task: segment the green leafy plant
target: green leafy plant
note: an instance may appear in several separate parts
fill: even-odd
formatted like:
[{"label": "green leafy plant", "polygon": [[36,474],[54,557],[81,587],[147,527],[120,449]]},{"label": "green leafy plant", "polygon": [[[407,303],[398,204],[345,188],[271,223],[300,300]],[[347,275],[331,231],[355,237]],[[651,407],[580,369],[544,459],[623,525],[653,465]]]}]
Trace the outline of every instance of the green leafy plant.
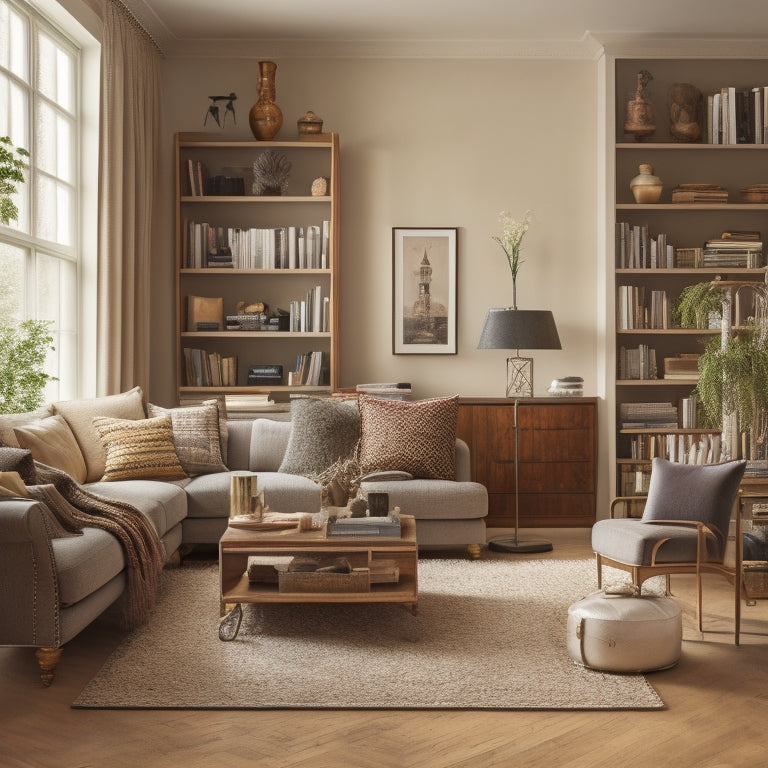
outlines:
[{"label": "green leafy plant", "polygon": [[725,291],[709,282],[703,282],[685,287],[681,292],[673,311],[673,321],[679,327],[704,329],[708,328],[708,320],[710,313],[722,313],[722,302],[725,295]]},{"label": "green leafy plant", "polygon": [[768,412],[768,345],[759,328],[755,326],[740,329],[737,337],[729,339],[723,347],[719,337],[711,340],[699,360],[699,379],[694,392],[702,405],[709,427],[722,428],[723,413],[734,414],[738,421],[740,433],[748,438],[749,458],[756,458],[758,446],[765,440],[765,417]]},{"label": "green leafy plant", "polygon": [[17,184],[25,182],[24,171],[29,166],[25,159],[29,157],[27,150],[20,148],[14,148],[10,137],[4,135],[0,140],[0,221],[7,226],[11,220],[18,220],[18,209],[11,196],[18,191]]},{"label": "green leafy plant", "polygon": [[15,326],[0,326],[0,413],[14,413],[31,411],[41,406],[44,401],[44,390],[48,382],[57,379],[43,370],[48,351],[53,349],[53,338],[49,330],[50,322],[27,320]]}]

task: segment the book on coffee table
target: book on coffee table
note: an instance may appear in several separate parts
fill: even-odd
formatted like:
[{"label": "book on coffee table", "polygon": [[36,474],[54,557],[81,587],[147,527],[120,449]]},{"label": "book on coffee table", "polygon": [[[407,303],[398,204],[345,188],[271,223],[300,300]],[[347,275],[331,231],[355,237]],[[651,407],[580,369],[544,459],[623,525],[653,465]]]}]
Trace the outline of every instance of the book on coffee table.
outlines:
[{"label": "book on coffee table", "polygon": [[398,517],[366,517],[356,518],[348,517],[344,518],[329,519],[326,525],[326,537],[340,536],[367,537],[382,537],[401,538],[401,525]]}]

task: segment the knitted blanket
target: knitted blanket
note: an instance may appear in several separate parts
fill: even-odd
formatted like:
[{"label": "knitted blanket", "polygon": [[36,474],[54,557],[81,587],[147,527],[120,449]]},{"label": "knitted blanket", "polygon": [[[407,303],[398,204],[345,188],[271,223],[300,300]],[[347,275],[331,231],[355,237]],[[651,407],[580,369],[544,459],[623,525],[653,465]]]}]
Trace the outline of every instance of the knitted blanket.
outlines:
[{"label": "knitted blanket", "polygon": [[127,629],[145,623],[154,606],[161,573],[165,559],[164,547],[148,519],[137,509],[128,503],[104,498],[83,489],[70,475],[35,461],[38,486],[29,488],[30,495],[47,505],[65,529],[75,532],[86,526],[103,529],[114,535],[122,545],[126,561],[127,586],[122,598],[121,610],[123,624]]}]

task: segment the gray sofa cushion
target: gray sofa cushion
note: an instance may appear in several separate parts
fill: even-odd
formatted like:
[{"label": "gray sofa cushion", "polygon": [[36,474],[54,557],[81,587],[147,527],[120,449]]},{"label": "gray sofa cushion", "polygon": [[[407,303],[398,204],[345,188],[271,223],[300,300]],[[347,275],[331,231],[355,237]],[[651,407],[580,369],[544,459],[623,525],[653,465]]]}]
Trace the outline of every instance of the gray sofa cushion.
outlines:
[{"label": "gray sofa cushion", "polygon": [[291,432],[291,423],[266,419],[256,419],[253,424],[250,447],[250,459],[247,468],[254,472],[267,471],[278,472],[287,448]]},{"label": "gray sofa cushion", "polygon": [[101,482],[91,483],[84,486],[88,491],[106,498],[126,502],[136,507],[146,515],[161,538],[170,530],[185,518],[187,511],[187,497],[183,490],[175,483],[150,480],[126,480],[117,482]]},{"label": "gray sofa cushion", "polygon": [[486,487],[476,482],[460,482],[444,480],[415,479],[402,481],[378,481],[361,483],[361,488],[364,493],[373,492],[388,492],[390,509],[399,506],[403,514],[412,514],[418,519],[432,519],[441,520],[483,518],[487,515],[488,505],[488,497]]},{"label": "gray sofa cushion", "polygon": [[[265,501],[273,512],[292,512],[315,513],[320,510],[320,486],[311,480],[302,476],[271,472],[258,472],[258,490],[264,490]],[[230,484],[231,473],[217,473],[209,475],[201,475],[175,484],[183,488],[187,495],[187,518],[229,518]]]}]

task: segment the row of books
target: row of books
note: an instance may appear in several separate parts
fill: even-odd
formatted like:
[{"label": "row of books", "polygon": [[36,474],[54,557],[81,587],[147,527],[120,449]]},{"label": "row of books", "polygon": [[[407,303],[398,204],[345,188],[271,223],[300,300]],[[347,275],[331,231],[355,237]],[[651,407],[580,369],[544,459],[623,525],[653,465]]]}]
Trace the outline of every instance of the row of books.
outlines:
[{"label": "row of books", "polygon": [[191,196],[243,196],[245,192],[245,179],[241,176],[229,177],[222,174],[210,175],[205,165],[200,160],[187,159],[186,164],[188,191]]},{"label": "row of books", "polygon": [[293,332],[328,332],[330,325],[330,301],[328,296],[324,296],[322,286],[318,285],[308,291],[305,300],[290,300],[289,305],[289,330]]},{"label": "row of books", "polygon": [[297,354],[294,369],[288,373],[288,386],[321,386],[329,384],[329,375],[327,354],[320,350],[315,350],[304,353]]},{"label": "row of books", "polygon": [[654,237],[650,237],[648,225],[633,225],[628,222],[616,222],[616,263],[619,268],[676,268],[675,247],[667,242],[667,234],[661,233]]},{"label": "row of books", "polygon": [[707,141],[712,144],[768,144],[768,85],[748,88],[737,88],[733,86],[723,87],[719,91],[707,96]]},{"label": "row of books", "polygon": [[237,356],[223,356],[217,352],[210,352],[206,350],[184,347],[183,351],[184,363],[184,386],[204,387],[237,386]]},{"label": "row of books", "polygon": [[722,443],[720,434],[667,434],[639,435],[633,436],[630,446],[630,459],[649,460],[657,457],[664,458],[673,462],[687,464],[711,464],[720,463],[722,456]]},{"label": "row of books", "polygon": [[215,226],[205,222],[190,221],[186,222],[184,229],[183,264],[186,268],[283,269],[327,269],[329,265],[330,220],[324,220],[320,225],[290,226],[267,228],[250,228]]},{"label": "row of books", "polygon": [[658,289],[648,289],[644,286],[619,285],[617,289],[617,327],[621,330],[644,329],[666,329],[670,327],[670,305],[666,291]]},{"label": "row of books", "polygon": [[651,348],[646,344],[641,344],[636,348],[620,347],[618,355],[618,380],[649,380],[658,378],[658,370],[655,349]]}]

